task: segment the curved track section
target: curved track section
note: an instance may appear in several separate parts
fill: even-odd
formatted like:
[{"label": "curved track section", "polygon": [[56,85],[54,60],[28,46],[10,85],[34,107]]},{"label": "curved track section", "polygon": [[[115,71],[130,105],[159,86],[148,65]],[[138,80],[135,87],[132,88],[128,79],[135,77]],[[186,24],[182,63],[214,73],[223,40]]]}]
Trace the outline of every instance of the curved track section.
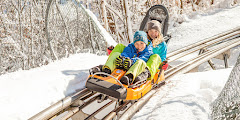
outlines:
[{"label": "curved track section", "polygon": [[[225,32],[206,39],[202,41],[195,43],[181,49],[168,53],[167,58],[170,63],[190,54],[203,49],[207,49],[207,51],[201,54],[196,57],[184,62],[177,65],[165,71],[165,80],[158,85],[149,92],[147,94],[137,101],[124,101],[120,100],[91,91],[87,89],[84,89],[78,92],[71,96],[65,98],[46,109],[32,117],[28,120],[42,119],[41,120],[53,118],[63,113],[61,116],[60,120],[65,120],[71,118],[74,120],[79,119],[92,120],[96,120],[95,115],[99,113],[110,105],[115,105],[114,109],[113,109],[105,116],[100,119],[109,120],[116,119],[120,119],[124,120],[129,119],[148,101],[157,90],[157,88],[163,85],[169,81],[169,79],[175,75],[185,73],[216,56],[221,54],[234,47],[240,45],[240,27],[238,27]],[[89,105],[97,101],[102,103],[101,107],[96,110],[91,114],[87,114],[82,111],[83,108],[88,108]],[[102,102],[107,100],[108,102]]]}]

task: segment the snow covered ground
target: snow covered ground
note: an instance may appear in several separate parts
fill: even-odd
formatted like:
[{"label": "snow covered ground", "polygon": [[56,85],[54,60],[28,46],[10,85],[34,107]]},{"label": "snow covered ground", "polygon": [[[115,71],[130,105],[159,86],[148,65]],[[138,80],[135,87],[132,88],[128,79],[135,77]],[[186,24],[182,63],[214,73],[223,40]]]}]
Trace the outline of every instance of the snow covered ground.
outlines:
[{"label": "snow covered ground", "polygon": [[[214,62],[218,70],[213,71],[207,62],[199,66],[199,71],[212,70],[206,72],[190,73],[176,76],[170,80],[170,83],[163,87],[158,90],[158,91],[148,102],[133,118],[135,120],[159,120],[157,119],[166,120],[205,120],[210,119],[210,105],[218,95],[221,91],[227,80],[232,68],[224,69],[223,60],[213,59],[213,63]],[[239,27],[240,23],[240,16],[238,13],[240,10],[240,6],[234,8],[228,9],[220,10],[204,15],[198,15],[191,19],[187,19],[187,22],[183,23],[179,26],[170,30],[172,33],[172,38],[168,46],[168,51],[173,51],[183,47],[187,45],[212,36],[230,29],[232,28]],[[233,67],[240,52],[240,47],[238,46],[231,50],[230,67]]]},{"label": "snow covered ground", "polygon": [[171,82],[165,86],[159,89],[158,91],[148,102],[133,118],[135,120],[157,120],[160,118],[163,120],[207,120],[211,112],[209,108],[209,104],[215,99],[220,92],[228,78],[231,71],[231,68],[225,69],[212,71],[195,73],[191,73],[183,75],[179,75],[171,79]]},{"label": "snow covered ground", "polygon": [[[73,55],[68,58],[57,61],[46,66],[24,71],[20,70],[16,72],[6,74],[0,76],[0,104],[1,108],[0,113],[0,118],[4,120],[25,120],[29,118],[49,106],[63,98],[80,89],[84,88],[86,79],[88,75],[88,69],[94,66],[105,63],[107,56],[99,56],[87,53],[83,53],[81,54]],[[209,104],[215,99],[227,80],[232,68],[212,71],[204,71],[209,68],[209,65],[203,64],[200,70],[205,72],[192,73],[176,76],[170,80],[170,83],[159,89],[158,93],[153,96],[149,101],[133,118],[137,120],[147,120],[145,119],[154,120],[160,119],[167,120],[176,120],[197,119],[204,120],[209,119],[210,112],[209,108]],[[168,46],[168,50],[172,51],[187,45],[219,33],[236,27],[240,25],[240,13],[239,15],[240,6],[228,9],[218,10],[209,14],[202,15],[198,15],[190,19],[175,28],[170,28],[170,32],[172,32],[172,38]],[[240,48],[238,47],[232,50],[232,55],[230,59],[230,68],[236,63],[236,58],[239,54]],[[223,61],[214,60],[218,68],[222,68]]]}]

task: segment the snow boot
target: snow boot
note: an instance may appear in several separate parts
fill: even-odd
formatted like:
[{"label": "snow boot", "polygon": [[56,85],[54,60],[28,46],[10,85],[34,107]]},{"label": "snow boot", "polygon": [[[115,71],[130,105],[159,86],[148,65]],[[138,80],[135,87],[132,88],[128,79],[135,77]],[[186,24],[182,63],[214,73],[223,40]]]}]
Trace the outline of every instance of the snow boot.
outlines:
[{"label": "snow boot", "polygon": [[129,75],[124,75],[120,80],[120,82],[126,85],[128,85],[132,82],[133,76],[132,74],[127,74]]},{"label": "snow boot", "polygon": [[141,81],[147,80],[148,77],[150,77],[150,72],[146,67],[145,71],[138,75],[133,82],[135,83]]},{"label": "snow boot", "polygon": [[111,74],[111,69],[107,66],[105,64],[102,68],[103,72],[110,74]]},{"label": "snow boot", "polygon": [[101,72],[101,69],[103,65],[98,65],[100,66],[96,66],[90,69],[90,73],[93,74],[97,72]]}]

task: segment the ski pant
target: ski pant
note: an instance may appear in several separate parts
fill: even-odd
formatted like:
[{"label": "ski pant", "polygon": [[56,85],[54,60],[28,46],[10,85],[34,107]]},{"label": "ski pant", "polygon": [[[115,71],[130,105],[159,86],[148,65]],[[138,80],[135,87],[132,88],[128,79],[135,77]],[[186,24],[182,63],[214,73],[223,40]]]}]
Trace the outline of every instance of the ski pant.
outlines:
[{"label": "ski pant", "polygon": [[[134,75],[133,76],[133,80],[140,74],[146,69],[144,68],[148,68],[148,71],[149,69],[151,76],[147,79],[152,80],[157,71],[157,70],[159,67],[161,63],[161,59],[159,55],[157,54],[153,54],[155,55],[151,55],[148,61],[147,60],[147,64],[145,61],[141,60],[137,60],[130,68],[126,73],[125,75],[130,74]],[[121,54],[126,46],[125,46],[122,44],[117,44],[109,56],[105,64],[105,65],[109,67],[112,72],[116,67],[115,63],[115,59],[120,55],[121,55]]]},{"label": "ski pant", "polygon": [[120,55],[121,55],[121,54],[123,51],[125,47],[123,44],[117,44],[112,51],[109,56],[105,64],[105,65],[109,67],[112,72],[116,67],[115,63],[115,59]]},{"label": "ski pant", "polygon": [[151,77],[148,78],[148,80],[152,80],[157,72],[158,69],[161,63],[161,59],[159,55],[158,54],[155,54],[151,55],[147,62],[147,65],[149,70],[151,74]]}]

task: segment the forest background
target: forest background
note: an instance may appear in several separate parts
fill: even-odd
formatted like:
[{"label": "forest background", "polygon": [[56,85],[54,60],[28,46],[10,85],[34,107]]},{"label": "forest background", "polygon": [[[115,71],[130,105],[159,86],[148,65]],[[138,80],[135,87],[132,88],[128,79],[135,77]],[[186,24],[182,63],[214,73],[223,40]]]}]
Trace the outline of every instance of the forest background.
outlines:
[{"label": "forest background", "polygon": [[[0,75],[10,72],[13,72],[21,69],[26,70],[44,65],[59,59],[69,57],[69,55],[73,54],[86,52],[95,53],[99,55],[106,55],[107,42],[94,21],[89,15],[87,11],[89,10],[93,12],[100,23],[110,34],[116,42],[126,44],[132,42],[132,37],[134,32],[139,29],[141,23],[148,9],[152,6],[160,4],[167,7],[169,14],[169,28],[177,26],[188,19],[194,17],[198,14],[208,13],[214,10],[215,11],[220,8],[229,8],[240,4],[240,0],[86,0],[82,1],[78,0],[1,0],[0,3]],[[169,31],[170,33],[175,31]]]}]

